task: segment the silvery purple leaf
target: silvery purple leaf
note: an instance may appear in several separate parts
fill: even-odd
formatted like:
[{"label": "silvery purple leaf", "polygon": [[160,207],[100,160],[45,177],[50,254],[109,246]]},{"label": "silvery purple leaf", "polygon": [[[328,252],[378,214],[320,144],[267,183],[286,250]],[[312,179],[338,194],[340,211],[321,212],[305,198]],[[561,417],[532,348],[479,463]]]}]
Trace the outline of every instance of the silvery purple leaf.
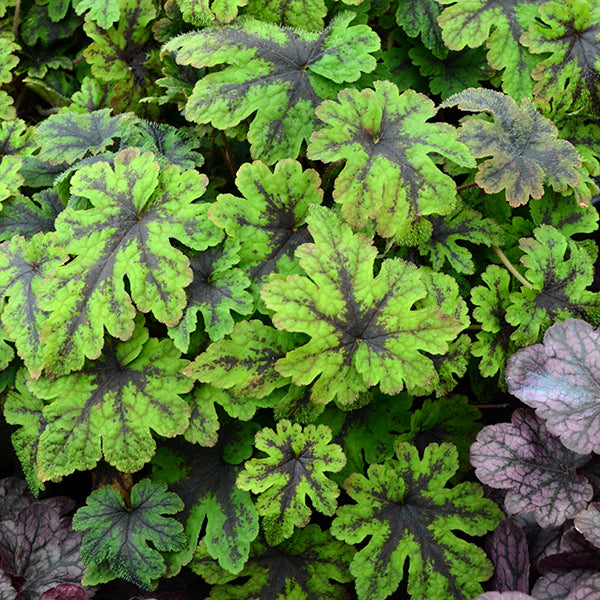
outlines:
[{"label": "silvery purple leaf", "polygon": [[78,585],[70,583],[62,583],[44,592],[39,598],[39,600],[87,600],[88,597],[84,589]]},{"label": "silvery purple leaf", "polygon": [[568,595],[566,600],[600,600],[600,573],[596,573],[588,578]]},{"label": "silvery purple leaf", "polygon": [[582,533],[586,540],[591,544],[600,549],[600,503],[592,503],[583,511],[578,514],[574,520],[574,524],[577,530]]},{"label": "silvery purple leaf", "polygon": [[533,596],[537,600],[572,600],[570,594],[576,592],[580,587],[584,587],[589,579],[596,577],[597,573],[591,570],[575,570],[577,571],[560,572],[550,573],[538,579],[532,591]]},{"label": "silvery purple leaf", "polygon": [[474,600],[538,600],[533,597],[527,594],[520,592],[512,591],[502,592],[495,591],[491,592],[487,592],[476,597]]},{"label": "silvery purple leaf", "polygon": [[494,487],[508,490],[504,503],[509,514],[533,512],[540,527],[557,527],[583,510],[592,497],[593,489],[589,482],[575,471],[590,460],[590,455],[580,455],[566,449],[555,437],[550,434],[544,424],[530,409],[517,409],[512,415],[512,422],[488,426],[481,430],[471,448],[471,462],[480,481]]},{"label": "silvery purple leaf", "polygon": [[30,493],[25,480],[9,477],[0,480],[0,521],[8,519],[14,519],[20,510],[24,507],[34,502],[34,496]]},{"label": "silvery purple leaf", "polygon": [[494,575],[490,585],[499,592],[512,591],[529,592],[529,575],[530,565],[528,545],[524,531],[514,519],[505,519],[498,526],[494,532],[489,545],[488,554],[494,566]]},{"label": "silvery purple leaf", "polygon": [[538,416],[544,419],[550,432],[558,436],[563,444],[572,451],[582,454],[593,452],[600,453],[600,355],[600,332],[581,319],[569,319],[555,324],[545,332],[543,343],[518,350],[509,360],[506,369],[506,378],[509,392],[537,411]]}]

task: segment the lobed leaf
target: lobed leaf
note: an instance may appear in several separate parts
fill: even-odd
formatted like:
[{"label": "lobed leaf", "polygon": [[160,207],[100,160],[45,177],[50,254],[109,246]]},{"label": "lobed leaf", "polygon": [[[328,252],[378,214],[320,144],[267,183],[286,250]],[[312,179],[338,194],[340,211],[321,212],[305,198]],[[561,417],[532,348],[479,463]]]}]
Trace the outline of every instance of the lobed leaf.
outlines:
[{"label": "lobed leaf", "polygon": [[19,235],[29,240],[38,233],[54,231],[54,220],[64,208],[57,193],[52,189],[46,189],[30,197],[21,195],[15,196],[3,202],[2,215],[0,219],[0,241],[7,241]]},{"label": "lobed leaf", "polygon": [[435,114],[434,103],[422,94],[409,90],[399,94],[398,88],[390,82],[380,81],[374,83],[374,90],[347,89],[340,92],[337,101],[327,99],[316,111],[317,117],[327,125],[312,135],[307,154],[308,158],[331,162],[346,160],[344,168],[335,180],[334,199],[341,204],[345,220],[355,229],[363,228],[371,220],[375,221],[378,235],[402,238],[410,235],[424,215],[450,213],[455,206],[456,188],[454,181],[440,170],[429,155],[436,153],[462,165],[475,166],[474,160],[465,145],[456,139],[456,130],[447,123],[426,123]]},{"label": "lobed leaf", "polygon": [[206,26],[216,21],[219,23],[229,23],[237,17],[238,13],[238,7],[247,6],[248,0],[178,0],[178,4],[181,10],[183,18],[187,21],[196,25]]},{"label": "lobed leaf", "polygon": [[439,4],[434,0],[399,0],[395,15],[398,25],[411,37],[416,37],[420,35],[421,40],[426,48],[435,56],[439,58],[445,57],[448,50],[442,39],[442,32],[438,21],[441,11]]},{"label": "lobed leaf", "polygon": [[514,207],[527,203],[530,197],[541,198],[544,192],[543,184],[550,184],[554,190],[562,192],[579,184],[578,168],[580,164],[580,159],[574,147],[565,140],[557,139],[558,131],[552,122],[537,112],[530,100],[524,98],[519,106],[512,98],[499,92],[482,88],[470,88],[451,97],[442,103],[441,107],[458,106],[460,110],[490,112],[493,116],[493,122],[477,118],[465,119],[459,130],[459,138],[477,158],[491,156],[493,157],[479,164],[475,182],[489,194],[505,190],[507,202]]},{"label": "lobed leaf", "polygon": [[176,550],[182,547],[185,541],[181,525],[173,518],[164,516],[179,512],[184,506],[178,495],[167,491],[165,484],[144,479],[134,485],[131,491],[131,506],[126,506],[119,492],[111,486],[106,486],[94,491],[88,496],[86,505],[76,512],[73,519],[74,530],[84,532],[81,548],[81,556],[87,566],[106,564],[115,574],[147,589],[155,589],[157,579],[167,571],[160,551]]},{"label": "lobed leaf", "polygon": [[76,0],[74,3],[75,12],[79,15],[86,13],[87,18],[95,23],[103,29],[108,30],[115,22],[119,20],[120,15],[119,0]]},{"label": "lobed leaf", "polygon": [[[334,400],[341,404],[349,404],[357,400],[359,393],[378,383],[383,393],[392,394],[432,382],[435,376],[434,363],[422,353],[443,354],[448,350],[448,344],[466,324],[456,284],[445,276],[421,271],[413,265],[398,259],[382,261],[378,276],[372,275],[377,250],[363,234],[356,234],[331,210],[321,207],[313,207],[308,222],[315,243],[302,245],[295,253],[307,276],[293,275],[286,277],[273,275],[260,293],[268,308],[275,311],[272,319],[276,327],[289,331],[306,333],[312,337],[308,343],[287,353],[285,357],[277,362],[277,371],[298,385],[313,383],[311,396],[315,402],[324,403]],[[437,282],[433,287],[428,280]]]},{"label": "lobed leaf", "polygon": [[375,67],[375,59],[369,54],[379,49],[379,37],[366,25],[348,26],[355,16],[351,13],[343,13],[336,16],[323,32],[313,33],[278,26],[247,18],[235,25],[218,28],[209,28],[179,36],[166,44],[164,51],[177,52],[177,63],[198,68],[227,64],[224,70],[209,73],[196,84],[186,106],[186,119],[201,123],[210,123],[219,130],[233,127],[255,112],[248,133],[252,156],[269,164],[283,158],[296,158],[304,140],[308,139],[314,128],[314,109],[321,99],[330,97],[337,92],[341,84],[358,80],[362,72],[371,72]]}]

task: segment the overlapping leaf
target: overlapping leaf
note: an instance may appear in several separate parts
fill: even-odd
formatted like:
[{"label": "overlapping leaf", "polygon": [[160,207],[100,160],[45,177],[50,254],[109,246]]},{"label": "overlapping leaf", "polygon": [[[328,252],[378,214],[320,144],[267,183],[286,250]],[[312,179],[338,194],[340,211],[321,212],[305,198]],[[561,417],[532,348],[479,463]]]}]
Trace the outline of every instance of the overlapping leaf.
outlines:
[{"label": "overlapping leaf", "polygon": [[556,193],[547,192],[541,200],[533,200],[529,202],[529,207],[532,221],[536,226],[547,224],[561,231],[565,236],[570,237],[579,233],[590,233],[598,230],[598,211],[591,205],[578,203],[575,197],[566,198]]},{"label": "overlapping leaf", "polygon": [[19,235],[29,239],[38,233],[52,231],[54,227],[54,221],[64,207],[57,193],[51,189],[46,189],[30,197],[19,195],[9,199],[3,203],[3,207],[0,219],[0,241],[5,241]]},{"label": "overlapping leaf", "polygon": [[[135,148],[121,151],[115,158],[113,169],[105,161],[79,169],[71,180],[73,195],[90,200],[91,208],[84,210],[65,209],[56,220],[56,229],[59,241],[75,260],[57,270],[42,300],[42,308],[52,312],[42,333],[46,344],[46,363],[51,373],[62,374],[81,367],[85,357],[96,358],[100,353],[103,343],[103,328],[119,339],[127,339],[133,331],[134,304],[142,312],[151,311],[158,320],[169,325],[175,325],[181,318],[186,302],[185,288],[193,279],[188,257],[171,244],[174,239],[200,251],[219,242],[222,235],[205,217],[209,205],[193,202],[204,193],[206,178],[195,171],[181,172],[177,166],[171,166],[161,171],[150,153],[141,154]],[[124,276],[129,281],[129,292],[125,289]]]},{"label": "overlapping leaf", "polygon": [[209,123],[220,129],[234,126],[256,111],[248,135],[253,157],[271,164],[282,158],[294,158],[298,155],[302,142],[308,139],[314,128],[314,109],[321,99],[332,97],[344,83],[357,81],[362,73],[375,69],[375,60],[369,53],[379,49],[379,37],[366,25],[348,26],[355,16],[349,12],[335,17],[324,31],[315,33],[281,27],[248,18],[236,25],[217,28],[209,28],[177,37],[165,46],[165,51],[177,51],[177,63],[199,68],[227,64],[226,69],[208,74],[197,83],[186,107],[186,117],[194,122]]},{"label": "overlapping leaf", "polygon": [[464,241],[476,244],[499,245],[502,239],[502,228],[490,218],[484,218],[478,211],[465,207],[460,203],[452,214],[444,217],[435,217],[431,220],[433,228],[430,239],[419,245],[419,253],[430,256],[432,267],[436,270],[441,270],[446,261],[459,273],[473,274],[475,269],[471,251],[456,242]]},{"label": "overlapping leaf", "polygon": [[[336,582],[346,583],[352,580],[348,568],[354,552],[351,547],[332,538],[328,531],[322,531],[317,524],[310,524],[304,528],[296,531],[292,537],[273,548],[258,540],[253,543],[249,560],[239,574],[233,575],[215,566],[208,556],[204,544],[200,544],[194,556],[191,569],[213,585],[210,596],[211,600],[245,600],[259,598],[278,600],[325,598],[329,600],[343,600],[347,597],[346,590]],[[240,577],[248,581],[235,582]]]},{"label": "overlapping leaf", "polygon": [[507,363],[507,382],[509,391],[529,406],[535,409],[539,417],[544,420],[549,431],[560,438],[563,445],[574,452],[581,454],[600,451],[600,408],[597,401],[600,381],[596,376],[600,350],[600,333],[589,324],[579,319],[569,319],[564,322],[555,324],[547,330],[543,342],[518,351]]},{"label": "overlapping leaf", "polygon": [[515,519],[509,518],[502,521],[495,530],[491,538],[488,548],[488,553],[495,569],[492,581],[492,588],[500,592],[507,591],[517,591],[525,593],[529,591],[530,556],[527,538],[524,531]]},{"label": "overlapping leaf", "polygon": [[[17,44],[3,35],[0,39],[0,85],[11,81],[13,68],[18,64],[19,59],[14,53],[18,48]],[[5,91],[0,88],[0,119],[15,119],[16,113],[13,104],[13,98]]]},{"label": "overlapping leaf", "polygon": [[478,435],[476,441],[471,448],[471,460],[480,481],[493,487],[509,490],[503,502],[509,514],[533,512],[539,525],[544,528],[557,527],[583,510],[592,498],[593,488],[585,477],[577,473],[577,469],[584,466],[590,459],[589,455],[572,452],[563,446],[558,439],[550,434],[545,426],[530,409],[517,409],[513,414],[511,423],[502,423],[485,427]]},{"label": "overlapping leaf", "polygon": [[600,77],[600,34],[598,30],[600,23],[600,4],[583,0],[566,0],[562,2],[549,2],[540,7],[538,20],[530,25],[528,31],[521,37],[521,43],[534,54],[551,54],[538,63],[532,74],[533,79],[537,82],[533,90],[536,102],[543,106],[555,117],[584,111],[596,115],[600,110],[600,88],[598,84]]},{"label": "overlapping leaf", "polygon": [[465,119],[459,130],[459,138],[477,158],[491,156],[493,157],[479,164],[475,182],[489,194],[505,190],[507,202],[514,207],[527,203],[530,197],[541,198],[544,192],[543,184],[550,184],[554,190],[562,192],[579,184],[578,168],[581,162],[575,148],[565,140],[557,139],[558,131],[553,123],[538,112],[527,98],[523,99],[520,106],[510,97],[499,92],[482,88],[470,88],[446,100],[441,106],[458,106],[461,110],[490,112],[494,118],[493,122],[477,118]]},{"label": "overlapping leaf", "polygon": [[238,197],[228,194],[220,194],[209,210],[209,218],[240,243],[240,268],[247,270],[251,280],[251,289],[256,297],[270,272],[280,272],[286,275],[291,273],[294,250],[301,244],[311,240],[305,222],[309,204],[321,204],[323,193],[319,187],[320,179],[317,173],[311,169],[303,171],[300,163],[289,158],[277,162],[272,173],[263,162],[243,163],[236,176],[236,184],[243,197]]},{"label": "overlapping leaf", "polygon": [[20,187],[23,183],[24,179],[22,175],[19,171],[22,166],[22,159],[16,156],[3,156],[0,160],[0,202],[18,193]]},{"label": "overlapping leaf", "polygon": [[51,234],[37,233],[29,242],[20,236],[13,237],[10,241],[0,244],[0,297],[7,301],[1,316],[2,322],[9,336],[15,343],[18,352],[33,377],[38,377],[44,366],[44,347],[41,341],[41,331],[48,313],[40,308],[38,301],[43,288],[45,278],[68,259],[63,249],[57,246],[55,236]]},{"label": "overlapping leaf", "polygon": [[255,504],[257,512],[262,517],[266,539],[270,545],[275,545],[291,536],[295,527],[303,527],[309,522],[312,511],[306,503],[306,495],[310,498],[313,508],[327,515],[333,515],[337,506],[338,486],[325,475],[326,471],[338,472],[347,462],[340,446],[329,443],[332,437],[330,428],[324,425],[315,426],[310,424],[303,428],[284,419],[278,422],[276,430],[265,428],[256,434],[256,448],[268,454],[265,458],[254,458],[246,462],[236,481],[237,487],[259,494]]},{"label": "overlapping leaf", "polygon": [[399,0],[395,14],[397,22],[410,37],[416,37],[420,35],[423,45],[431,51],[436,57],[441,58],[445,57],[448,51],[442,39],[442,33],[438,21],[441,11],[439,4],[434,0]]},{"label": "overlapping leaf", "polygon": [[166,437],[172,437],[186,430],[191,409],[180,396],[190,390],[193,382],[181,373],[188,362],[182,359],[170,340],[150,338],[147,330],[138,318],[138,325],[129,341],[106,348],[102,358],[82,371],[52,380],[43,378],[28,382],[28,387],[36,396],[50,402],[43,408],[43,415],[48,422],[39,440],[38,455],[38,474],[41,480],[57,480],[77,469],[84,470],[92,468],[103,457],[108,463],[125,472],[138,471],[152,457],[156,447],[150,430]]},{"label": "overlapping leaf", "polygon": [[185,20],[196,25],[201,25],[205,26],[210,24],[215,20],[220,23],[228,23],[235,19],[238,14],[238,7],[247,5],[248,0],[178,0],[178,4]]},{"label": "overlapping leaf", "polygon": [[527,269],[525,276],[532,287],[522,286],[520,291],[510,294],[511,305],[506,310],[506,322],[518,327],[511,337],[519,347],[534,343],[553,321],[566,319],[571,316],[581,317],[596,314],[600,306],[600,295],[586,290],[593,283],[594,269],[592,258],[584,249],[552,227],[543,225],[534,230],[534,237],[520,239],[519,246],[525,253],[521,258],[521,262]]},{"label": "overlapping leaf", "polygon": [[434,103],[424,95],[408,90],[400,94],[397,87],[389,82],[379,81],[374,84],[374,90],[346,89],[339,93],[337,101],[328,100],[318,107],[316,114],[327,126],[312,135],[307,154],[310,158],[330,162],[346,160],[344,168],[335,180],[334,199],[341,204],[344,217],[353,228],[362,228],[372,219],[376,222],[378,234],[384,237],[408,237],[421,217],[432,214],[447,214],[455,207],[456,187],[454,181],[440,170],[429,155],[436,153],[462,165],[474,166],[475,162],[465,145],[456,139],[456,130],[447,123],[426,123],[435,114]]},{"label": "overlapping leaf", "polygon": [[247,12],[256,18],[266,22],[275,23],[307,31],[315,31],[322,30],[324,26],[324,18],[327,13],[327,8],[324,0],[303,0],[291,2],[287,0],[248,0],[248,7]]},{"label": "overlapping leaf", "polygon": [[110,28],[112,24],[119,20],[120,13],[119,4],[119,0],[77,0],[73,2],[75,10],[78,15],[82,15],[87,11],[87,18],[95,23],[101,28],[106,30]]},{"label": "overlapping leaf", "polygon": [[538,7],[546,0],[512,0],[500,2],[493,0],[437,0],[438,4],[447,5],[439,19],[442,30],[442,39],[451,50],[460,50],[467,46],[474,48],[486,43],[488,50],[487,58],[491,67],[498,70],[503,69],[502,78],[502,86],[504,91],[515,99],[530,98],[534,82],[531,77],[531,73],[539,59],[531,55],[520,42],[520,37],[538,17]]},{"label": "overlapping leaf", "polygon": [[[435,374],[434,363],[422,353],[443,354],[448,350],[448,344],[466,324],[464,318],[457,318],[455,311],[462,312],[456,284],[446,276],[421,272],[413,265],[398,259],[383,261],[378,274],[374,276],[373,271],[376,249],[364,235],[354,233],[332,210],[314,206],[307,221],[315,243],[302,246],[295,252],[307,276],[293,275],[286,277],[273,275],[260,293],[268,308],[275,311],[273,322],[279,329],[310,334],[312,340],[289,353],[277,363],[277,370],[298,385],[313,383],[312,400],[323,404],[334,400],[341,404],[349,404],[357,400],[359,393],[378,383],[382,392],[391,394],[433,381]],[[439,282],[439,296],[425,283],[429,279]]]},{"label": "overlapping leaf", "polygon": [[88,497],[86,505],[77,511],[73,519],[73,528],[84,533],[81,548],[81,555],[86,565],[107,566],[115,575],[133,582],[147,589],[156,588],[156,580],[167,571],[161,552],[180,549],[185,541],[181,524],[173,518],[164,516],[179,512],[183,507],[182,501],[176,494],[166,491],[166,484],[145,479],[132,486],[131,495],[131,506],[126,506],[119,492],[111,486],[105,486],[91,493]]},{"label": "overlapping leaf", "polygon": [[359,600],[382,600],[395,592],[405,572],[405,563],[408,558],[408,592],[414,600],[437,598],[469,599],[482,591],[479,582],[490,577],[492,568],[481,549],[455,535],[452,531],[459,530],[470,535],[482,535],[499,523],[502,513],[491,500],[484,499],[482,491],[476,484],[462,483],[452,488],[444,487],[458,466],[456,449],[450,444],[432,444],[427,447],[421,460],[417,449],[406,442],[397,444],[395,459],[369,467],[367,477],[353,473],[343,486],[356,504],[339,507],[331,529],[334,536],[351,544],[360,544],[368,535],[371,539],[354,557],[350,569],[356,580],[356,589]]},{"label": "overlapping leaf", "polygon": [[247,436],[248,430],[231,425],[220,437],[218,444],[213,448],[200,448],[182,444],[173,448],[161,448],[153,459],[153,479],[166,481],[184,502],[184,509],[177,517],[185,526],[186,544],[179,552],[172,553],[167,557],[169,575],[173,575],[184,565],[190,561],[198,542],[199,535],[205,523],[204,544],[208,555],[219,562],[220,566],[231,573],[239,573],[248,559],[250,544],[258,535],[258,517],[249,492],[241,490],[234,484],[241,468],[226,461],[232,453],[226,446],[233,440],[242,448],[236,461],[246,459],[251,453],[251,436]]}]

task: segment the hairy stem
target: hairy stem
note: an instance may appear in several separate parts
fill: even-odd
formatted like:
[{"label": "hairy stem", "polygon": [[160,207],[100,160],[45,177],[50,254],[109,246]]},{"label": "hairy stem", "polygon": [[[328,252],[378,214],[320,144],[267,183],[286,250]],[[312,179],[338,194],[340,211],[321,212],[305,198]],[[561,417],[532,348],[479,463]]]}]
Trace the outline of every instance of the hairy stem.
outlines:
[{"label": "hairy stem", "polygon": [[477,186],[477,184],[475,181],[471,181],[471,182],[457,186],[456,191],[459,192],[463,191],[470,188]]},{"label": "hairy stem", "polygon": [[512,275],[516,278],[527,288],[534,289],[533,285],[518,272],[502,251],[498,246],[492,245],[491,247],[502,262]]}]

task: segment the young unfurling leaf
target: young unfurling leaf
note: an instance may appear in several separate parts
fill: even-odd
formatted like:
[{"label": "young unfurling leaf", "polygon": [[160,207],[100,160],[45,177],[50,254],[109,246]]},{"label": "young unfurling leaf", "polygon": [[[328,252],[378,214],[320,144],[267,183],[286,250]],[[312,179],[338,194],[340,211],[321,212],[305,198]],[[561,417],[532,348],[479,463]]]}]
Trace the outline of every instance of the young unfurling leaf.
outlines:
[{"label": "young unfurling leaf", "polygon": [[81,553],[86,566],[106,566],[117,576],[133,582],[147,589],[156,588],[156,580],[166,572],[164,560],[159,551],[177,550],[183,546],[185,540],[181,524],[171,517],[163,516],[179,512],[183,507],[182,501],[176,494],[166,491],[166,484],[145,479],[132,486],[131,495],[131,506],[126,506],[119,492],[111,486],[105,486],[91,493],[88,497],[86,506],[79,509],[73,517],[74,530],[84,532]]},{"label": "young unfurling leaf", "polygon": [[[295,253],[307,276],[293,275],[285,277],[274,275],[263,288],[261,294],[268,308],[275,311],[273,322],[279,329],[310,334],[312,340],[290,352],[278,362],[276,368],[283,376],[290,376],[296,385],[312,384],[312,399],[320,404],[334,400],[341,404],[350,404],[358,398],[359,393],[378,383],[382,392],[390,394],[430,383],[435,377],[434,363],[422,353],[443,354],[448,350],[448,344],[466,324],[456,283],[445,275],[420,272],[418,268],[400,259],[384,260],[377,275],[372,274],[377,250],[363,234],[355,233],[332,211],[323,207],[313,207],[308,222],[315,243],[302,245]],[[427,283],[428,279],[439,280],[440,286],[434,293]]]},{"label": "young unfurling leaf", "polygon": [[557,191],[564,191],[569,187],[576,187],[579,182],[578,170],[580,159],[574,147],[565,140],[557,139],[558,131],[554,124],[536,110],[530,100],[524,98],[520,106],[510,97],[497,91],[481,88],[470,88],[451,97],[442,103],[441,107],[456,106],[462,110],[490,112],[494,118],[493,122],[477,118],[466,118],[459,129],[459,139],[466,144],[476,158],[493,156],[479,165],[475,181],[489,194],[505,190],[507,202],[514,207],[527,203],[530,197],[541,198],[544,192],[543,184],[548,183]]},{"label": "young unfurling leaf", "polygon": [[377,63],[370,53],[379,49],[379,37],[366,25],[349,26],[355,15],[344,13],[335,17],[325,30],[313,33],[278,26],[247,18],[235,25],[216,28],[209,28],[176,37],[165,46],[165,51],[177,51],[177,63],[199,68],[227,64],[225,69],[209,73],[197,83],[186,107],[186,118],[199,123],[210,123],[215,127],[223,129],[234,126],[255,112],[248,135],[253,157],[271,164],[282,158],[296,158],[304,140],[308,139],[314,128],[314,109],[321,99],[332,97],[344,83],[357,81],[362,72],[371,72]]},{"label": "young unfurling leaf", "polygon": [[276,431],[266,428],[256,434],[256,448],[267,453],[267,457],[248,460],[237,479],[238,488],[260,494],[255,505],[259,515],[263,517],[264,530],[268,543],[274,545],[291,536],[295,527],[304,527],[310,519],[311,509],[306,503],[305,496],[309,497],[315,510],[331,516],[337,507],[338,486],[325,475],[326,470],[336,472],[342,469],[346,461],[340,445],[330,443],[332,435],[329,427],[309,425],[303,428],[284,419],[278,422]]},{"label": "young unfurling leaf", "polygon": [[339,507],[331,529],[334,536],[351,544],[359,544],[369,535],[371,540],[354,556],[350,569],[356,580],[358,600],[382,600],[393,594],[402,578],[408,558],[408,592],[413,600],[430,600],[434,598],[451,598],[455,600],[467,600],[482,591],[479,582],[491,577],[492,567],[482,550],[452,533],[455,529],[471,535],[483,535],[499,523],[502,513],[492,501],[483,498],[483,490],[475,483],[461,483],[453,488],[444,487],[458,467],[456,448],[450,444],[431,444],[426,448],[422,460],[416,447],[404,442],[397,445],[395,458],[384,463],[370,466],[367,475],[352,474],[343,485],[356,504]]},{"label": "young unfurling leaf", "polygon": [[426,123],[435,114],[434,103],[424,95],[408,90],[400,94],[397,87],[389,82],[379,81],[374,83],[374,90],[347,89],[340,92],[336,101],[328,100],[318,107],[316,113],[326,126],[312,135],[307,154],[309,158],[332,162],[342,159],[346,161],[344,168],[335,180],[334,199],[341,204],[344,218],[355,229],[363,227],[371,220],[375,221],[380,236],[401,238],[410,234],[422,216],[433,214],[447,214],[454,208],[456,200],[456,187],[454,181],[439,169],[429,155],[435,152],[461,165],[475,166],[475,162],[465,145],[456,139],[456,130],[447,123]]}]

